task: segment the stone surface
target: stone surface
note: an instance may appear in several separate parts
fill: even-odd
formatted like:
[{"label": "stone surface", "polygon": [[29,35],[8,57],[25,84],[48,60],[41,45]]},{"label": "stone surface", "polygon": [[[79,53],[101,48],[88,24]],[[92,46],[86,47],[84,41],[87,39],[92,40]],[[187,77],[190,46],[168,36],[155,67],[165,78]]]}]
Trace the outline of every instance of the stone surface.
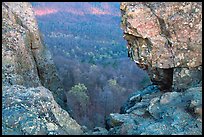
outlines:
[{"label": "stone surface", "polygon": [[108,131],[104,128],[100,127],[95,127],[92,133],[90,134],[93,135],[108,135]]},{"label": "stone surface", "polygon": [[[141,90],[138,90],[132,94],[130,96],[121,108],[120,113],[122,114],[126,113],[130,113],[132,111],[137,108],[143,108],[144,106],[148,106],[149,104],[150,99],[154,97],[154,94],[157,96],[161,94],[160,89],[159,91],[158,86],[154,85],[149,85],[151,86],[147,86],[145,89]],[[147,99],[145,98],[146,94],[148,96]],[[153,94],[151,94],[152,92]]]},{"label": "stone surface", "polygon": [[[127,44],[129,56],[142,68],[147,70],[149,74],[151,79],[155,84],[159,85],[161,90],[172,91],[171,86],[173,83],[173,88],[177,90],[184,90],[191,86],[181,85],[186,82],[191,85],[199,81],[201,81],[201,77],[193,77],[196,75],[202,75],[202,6],[202,2],[122,2],[120,7],[122,16],[122,21],[121,26],[124,32],[124,38],[127,40],[128,44]],[[166,85],[167,87],[163,86]]]},{"label": "stone surface", "polygon": [[198,84],[201,82],[202,78],[202,66],[198,66],[200,67],[190,68],[174,68],[173,86],[173,89],[178,91],[182,91],[188,88]]},{"label": "stone surface", "polygon": [[74,120],[70,118],[69,114],[58,105],[54,99],[52,94],[49,90],[42,86],[36,87],[27,88],[23,86],[19,85],[15,85],[11,86],[3,86],[2,103],[2,135],[11,135],[15,134],[22,135],[52,135],[69,134],[67,135],[74,134],[82,134],[81,126]]},{"label": "stone surface", "polygon": [[107,127],[108,129],[118,126],[120,126],[124,123],[130,123],[128,124],[135,122],[127,115],[129,114],[115,114],[111,113],[107,119]]},{"label": "stone surface", "polygon": [[55,99],[62,107],[66,109],[65,102],[66,97],[57,73],[50,53],[43,44],[34,14],[31,8],[31,4],[26,2],[3,2],[2,5],[2,77],[3,85],[12,85],[16,84],[23,85],[27,87],[31,87],[44,86],[52,91]]},{"label": "stone surface", "polygon": [[[129,97],[122,110],[123,110],[122,114],[114,113],[110,114],[109,118],[106,123],[109,130],[109,135],[169,135],[178,135],[176,134],[185,135],[202,135],[202,87],[199,85],[188,89],[183,92],[166,92],[164,93],[158,90],[155,85],[150,85],[152,86],[147,87],[143,90],[139,90],[137,91]],[[140,99],[133,102],[131,100],[139,97],[140,94]]]},{"label": "stone surface", "polygon": [[70,117],[66,110],[67,109],[66,102],[66,96],[62,87],[62,85],[58,76],[50,53],[46,48],[42,41],[35,17],[31,8],[31,4],[26,2],[3,2],[2,5],[2,134],[7,135],[38,135],[79,134],[83,134],[81,127],[77,122]]}]

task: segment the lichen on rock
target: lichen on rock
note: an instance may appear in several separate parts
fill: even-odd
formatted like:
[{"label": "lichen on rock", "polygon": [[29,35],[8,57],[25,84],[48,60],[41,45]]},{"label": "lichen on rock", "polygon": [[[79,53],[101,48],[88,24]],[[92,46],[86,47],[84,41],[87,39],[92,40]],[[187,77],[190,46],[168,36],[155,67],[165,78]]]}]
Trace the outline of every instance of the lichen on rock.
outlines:
[{"label": "lichen on rock", "polygon": [[[202,75],[201,68],[202,62],[202,3],[198,2],[122,2],[120,7],[122,16],[121,26],[124,32],[124,37],[128,43],[127,47],[132,54],[131,56],[138,66],[143,67],[145,64],[145,68],[149,74],[152,81],[161,86],[161,90],[171,91],[171,86],[164,88],[163,86],[168,84],[173,85],[173,89],[184,90],[191,86],[183,86],[179,83],[181,79],[188,79],[190,76],[192,84],[202,80],[199,76],[199,79],[194,77],[194,73]],[[191,69],[199,67],[201,70],[194,69],[188,78],[176,74],[177,70],[184,68]],[[173,72],[171,73],[163,71],[167,70],[172,68]],[[155,81],[154,77],[158,77]],[[158,69],[157,73],[154,72]],[[164,83],[159,82],[163,81]]]},{"label": "lichen on rock", "polygon": [[[124,32],[124,37],[127,41],[128,53],[129,57],[140,67],[146,70],[153,84],[141,90],[137,90],[132,94],[121,108],[121,114],[116,113],[112,113],[107,121],[107,127],[110,127],[109,134],[114,135],[120,134],[129,135],[202,135],[202,57],[202,3],[198,2],[122,2],[120,6],[122,16],[121,27]],[[117,125],[110,121],[118,121]],[[127,120],[124,120],[124,115]]]},{"label": "lichen on rock", "polygon": [[54,97],[59,104],[66,110],[65,100],[65,95],[57,73],[55,67],[55,66],[50,53],[43,43],[40,37],[37,23],[33,12],[30,3],[22,2],[4,2],[2,5],[2,57],[3,63],[2,65],[3,85],[11,84],[9,85],[18,84],[23,85],[27,87],[34,87],[43,85],[44,86],[53,92]]},{"label": "lichen on rock", "polygon": [[50,53],[43,43],[40,37],[36,20],[30,3],[24,2],[3,2],[2,5],[2,130],[4,135],[12,134],[21,135],[30,135],[73,134],[82,134],[83,132],[80,125],[74,120],[73,120],[65,110],[67,110],[66,97],[65,93],[55,68],[55,66]]},{"label": "lichen on rock", "polygon": [[[107,126],[109,130],[109,134],[114,135],[122,134],[129,135],[174,135],[178,134],[187,135],[201,135],[202,133],[202,88],[199,86],[190,88],[183,92],[169,92],[163,93],[153,86],[149,86],[143,90],[137,90],[134,94],[130,96],[123,108],[122,114],[115,113],[111,113],[106,122]],[[132,103],[131,99],[138,95],[140,95],[141,100],[136,100]]]},{"label": "lichen on rock", "polygon": [[53,134],[57,135],[64,134],[82,134],[81,126],[77,124],[77,122],[70,117],[68,113],[59,106],[54,99],[52,94],[49,90],[42,86],[36,87],[27,88],[23,86],[19,85],[14,85],[10,86],[3,86],[2,105],[2,133],[5,135],[11,134],[26,135],[46,135]]}]

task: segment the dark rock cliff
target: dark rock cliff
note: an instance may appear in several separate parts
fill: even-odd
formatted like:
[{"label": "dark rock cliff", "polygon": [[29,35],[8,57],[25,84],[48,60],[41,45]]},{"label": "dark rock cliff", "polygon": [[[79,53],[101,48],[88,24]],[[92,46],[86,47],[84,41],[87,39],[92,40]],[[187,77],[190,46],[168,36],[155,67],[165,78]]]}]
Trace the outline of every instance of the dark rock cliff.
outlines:
[{"label": "dark rock cliff", "polygon": [[58,76],[50,53],[43,44],[39,32],[36,20],[33,13],[30,3],[24,2],[3,2],[2,5],[2,87],[3,91],[2,96],[2,128],[3,134],[82,134],[81,127],[69,115],[64,109],[67,109],[66,104],[66,97]]}]

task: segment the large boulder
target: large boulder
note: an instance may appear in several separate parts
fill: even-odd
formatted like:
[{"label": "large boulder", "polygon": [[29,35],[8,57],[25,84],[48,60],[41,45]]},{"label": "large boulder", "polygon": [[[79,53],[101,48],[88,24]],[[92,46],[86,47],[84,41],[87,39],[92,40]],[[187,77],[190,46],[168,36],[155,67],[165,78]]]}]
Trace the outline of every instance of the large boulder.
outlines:
[{"label": "large boulder", "polygon": [[68,113],[59,106],[54,99],[52,94],[49,90],[42,86],[36,87],[27,88],[23,86],[19,85],[15,85],[11,86],[4,86],[2,96],[2,134],[7,135],[57,135],[64,134],[62,135],[78,134],[78,135],[83,133],[80,125],[74,120],[70,117]]},{"label": "large boulder", "polygon": [[170,91],[173,84],[173,88],[177,90],[184,90],[196,83],[201,82],[202,74],[202,2],[122,2],[120,7],[122,16],[122,23],[121,25],[124,32],[124,38],[127,40],[128,44],[127,46],[129,55],[139,66],[147,70],[153,83],[159,85],[161,90]]}]

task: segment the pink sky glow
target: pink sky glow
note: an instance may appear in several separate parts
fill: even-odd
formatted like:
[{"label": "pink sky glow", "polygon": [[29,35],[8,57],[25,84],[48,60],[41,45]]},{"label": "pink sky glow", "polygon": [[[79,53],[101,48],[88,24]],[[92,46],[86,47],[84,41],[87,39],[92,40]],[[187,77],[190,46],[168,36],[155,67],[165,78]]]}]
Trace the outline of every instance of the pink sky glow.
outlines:
[{"label": "pink sky glow", "polygon": [[83,16],[84,14],[88,14],[103,15],[108,15],[119,16],[121,15],[117,15],[110,12],[110,7],[108,5],[104,5],[104,10],[94,7],[90,7],[82,11],[78,10],[74,8],[61,9],[49,8],[33,8],[34,12],[36,16],[41,16],[49,14],[51,14],[61,11],[70,13]]},{"label": "pink sky glow", "polygon": [[35,8],[33,9],[36,16],[41,16],[54,13],[58,12],[58,10],[49,8],[39,9],[41,8]]}]

